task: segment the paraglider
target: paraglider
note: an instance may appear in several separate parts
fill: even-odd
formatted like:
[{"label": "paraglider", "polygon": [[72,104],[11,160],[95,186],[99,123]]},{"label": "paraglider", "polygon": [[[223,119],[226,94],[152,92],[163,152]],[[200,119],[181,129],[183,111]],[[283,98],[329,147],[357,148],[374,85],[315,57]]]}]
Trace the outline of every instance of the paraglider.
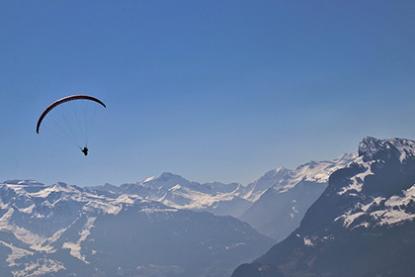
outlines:
[{"label": "paraglider", "polygon": [[88,154],[89,149],[88,148],[86,145],[81,151],[86,157]]},{"label": "paraglider", "polygon": [[[71,102],[76,101],[87,101],[94,104],[102,106],[103,108],[107,108],[104,102],[97,98],[92,96],[86,95],[71,95],[73,96],[68,96],[60,99],[56,101],[51,104],[42,112],[37,121],[36,128],[36,134],[40,134],[41,127],[42,127],[46,117],[53,111],[57,108]],[[89,153],[88,145],[87,147],[88,142],[86,141],[83,147],[82,147],[78,145],[79,148],[86,158],[87,155],[88,157],[88,151]],[[83,122],[84,126],[85,125],[87,123]],[[86,130],[86,126],[84,127]]]}]

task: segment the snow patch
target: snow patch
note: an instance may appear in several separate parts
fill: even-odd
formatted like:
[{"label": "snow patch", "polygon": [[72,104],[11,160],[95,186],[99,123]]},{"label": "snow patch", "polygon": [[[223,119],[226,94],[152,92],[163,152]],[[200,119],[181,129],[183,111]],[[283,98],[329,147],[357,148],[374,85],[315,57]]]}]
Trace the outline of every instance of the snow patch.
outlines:
[{"label": "snow patch", "polygon": [[155,179],[157,177],[153,176],[150,176],[152,177],[148,177],[143,180],[143,183],[146,183],[151,181]]},{"label": "snow patch", "polygon": [[2,241],[0,241],[0,244],[10,249],[11,250],[11,254],[9,254],[6,260],[10,267],[16,266],[16,261],[26,256],[33,255],[33,252],[32,252],[28,250],[17,247],[9,243]]},{"label": "snow patch", "polygon": [[25,208],[18,209],[20,212],[28,214],[32,214],[33,212],[34,207],[35,209],[35,204],[33,204]]},{"label": "snow patch", "polygon": [[62,263],[49,259],[39,259],[35,261],[25,264],[25,268],[21,270],[13,271],[13,273],[12,271],[13,277],[37,277],[42,276],[49,273],[55,273],[64,270],[65,268]]},{"label": "snow patch", "polygon": [[47,239],[41,236],[31,232],[25,228],[17,226],[9,222],[15,210],[11,207],[0,219],[0,230],[8,232],[12,234],[19,240],[30,246],[31,250],[42,251],[49,253],[53,251],[53,247],[48,245],[43,245]]},{"label": "snow patch", "polygon": [[362,191],[365,179],[368,176],[373,175],[373,173],[371,169],[371,163],[363,163],[363,167],[364,166],[366,170],[363,172],[356,175],[352,178],[351,179],[352,183],[349,185],[342,188],[341,189],[337,194],[340,195],[349,194],[350,196],[350,192],[357,193],[355,192],[360,192]]},{"label": "snow patch", "polygon": [[[341,220],[343,222],[343,226],[347,228],[356,228],[361,227],[368,228],[371,226],[375,226],[392,225],[401,223],[407,221],[415,220],[415,214],[411,211],[415,205],[415,184],[401,193],[401,195],[395,195],[388,198],[378,197],[371,199],[367,204],[358,203],[355,207],[348,211],[343,215],[335,219],[335,221]],[[363,216],[365,216],[369,219],[359,224],[355,224],[356,220]]]},{"label": "snow patch", "polygon": [[88,218],[86,223],[84,227],[80,233],[79,232],[80,237],[77,242],[73,243],[74,242],[65,242],[62,247],[65,249],[69,249],[70,251],[70,255],[82,261],[87,264],[90,262],[86,261],[85,257],[81,255],[81,243],[86,240],[88,236],[89,236],[94,225],[96,218],[94,217],[90,217],[92,218]]},{"label": "snow patch", "polygon": [[225,250],[229,251],[230,250],[237,249],[235,248],[241,247],[247,244],[243,242],[238,242],[240,243],[235,243],[231,245],[227,246],[225,246]]},{"label": "snow patch", "polygon": [[313,247],[314,245],[313,241],[309,238],[305,237],[303,239],[305,247],[306,246]]}]

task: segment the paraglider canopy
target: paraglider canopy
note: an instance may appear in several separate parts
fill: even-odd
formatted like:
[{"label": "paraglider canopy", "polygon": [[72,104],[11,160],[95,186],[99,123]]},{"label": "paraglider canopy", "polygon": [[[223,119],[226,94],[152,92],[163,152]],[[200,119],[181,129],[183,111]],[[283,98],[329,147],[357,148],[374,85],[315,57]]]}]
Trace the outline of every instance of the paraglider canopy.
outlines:
[{"label": "paraglider canopy", "polygon": [[71,101],[82,100],[86,100],[95,102],[101,105],[106,109],[106,105],[100,100],[99,99],[92,96],[84,95],[74,95],[72,96],[68,96],[58,100],[55,102],[51,104],[43,111],[38,120],[36,126],[36,133],[38,133],[39,135],[41,125],[45,118],[52,110],[58,106]]},{"label": "paraglider canopy", "polygon": [[[42,112],[37,121],[36,126],[36,133],[39,134],[45,120],[49,114],[54,113],[54,110],[62,106],[62,109],[69,108],[70,112],[74,115],[72,118],[74,122],[70,123],[68,119],[68,115],[64,113],[62,122],[58,122],[61,128],[61,134],[67,134],[70,139],[74,139],[78,134],[76,134],[77,128],[79,131],[79,133],[85,133],[86,138],[82,138],[82,142],[76,141],[77,146],[86,157],[88,154],[88,148],[87,123],[86,112],[87,111],[83,110],[83,122],[77,122],[81,121],[79,114],[82,111],[76,111],[76,109],[82,108],[79,106],[72,106],[66,107],[66,103],[78,102],[82,101],[89,105],[92,103],[102,107],[106,108],[105,103],[101,100],[95,97],[87,95],[72,95],[60,99],[52,103]],[[82,143],[85,145],[81,147]]]}]

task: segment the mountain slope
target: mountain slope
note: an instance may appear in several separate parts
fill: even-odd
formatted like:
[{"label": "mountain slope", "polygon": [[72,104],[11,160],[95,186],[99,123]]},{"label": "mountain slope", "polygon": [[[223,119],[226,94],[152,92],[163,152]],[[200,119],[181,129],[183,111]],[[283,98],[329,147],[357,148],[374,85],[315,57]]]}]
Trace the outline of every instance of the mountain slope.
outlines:
[{"label": "mountain slope", "polygon": [[292,276],[301,277],[328,276],[339,277],[354,276],[358,277],[381,276],[392,276],[409,277],[414,275],[415,267],[411,260],[415,242],[415,203],[415,141],[400,139],[381,140],[369,137],[363,140],[359,146],[359,157],[352,163],[342,169],[337,170],[330,176],[329,185],[320,198],[312,206],[306,214],[299,228],[285,240],[275,246],[267,253],[253,263],[240,266],[232,276],[237,277]]}]

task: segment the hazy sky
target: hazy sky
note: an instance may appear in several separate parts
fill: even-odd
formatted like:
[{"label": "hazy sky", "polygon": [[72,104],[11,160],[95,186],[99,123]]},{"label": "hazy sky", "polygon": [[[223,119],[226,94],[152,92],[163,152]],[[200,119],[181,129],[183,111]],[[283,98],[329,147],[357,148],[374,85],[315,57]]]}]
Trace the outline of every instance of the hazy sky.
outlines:
[{"label": "hazy sky", "polygon": [[[246,183],[277,166],[293,167],[303,162],[334,158],[346,152],[356,151],[358,142],[364,136],[415,138],[415,1],[291,1],[244,1],[240,0],[178,1],[102,1],[28,1],[0,1],[0,179],[31,178],[48,183],[63,181],[80,185],[132,182],[147,176],[170,171],[198,181],[236,181]],[[90,157],[84,158],[80,152],[58,136],[47,134],[36,135],[34,130],[36,118],[45,106],[55,99],[80,91],[103,98],[109,109],[99,115],[95,124]]]}]

